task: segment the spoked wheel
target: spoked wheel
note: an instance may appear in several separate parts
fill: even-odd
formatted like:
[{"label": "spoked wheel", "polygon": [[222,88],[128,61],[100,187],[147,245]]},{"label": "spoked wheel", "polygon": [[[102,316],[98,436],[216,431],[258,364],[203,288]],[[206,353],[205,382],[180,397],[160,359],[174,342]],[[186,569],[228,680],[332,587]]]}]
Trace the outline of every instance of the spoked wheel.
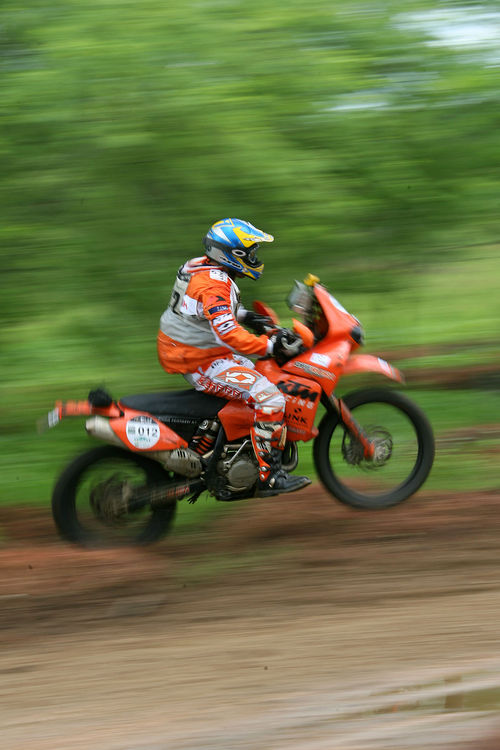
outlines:
[{"label": "spoked wheel", "polygon": [[323,417],[314,446],[314,462],[320,478],[327,489],[340,501],[353,507],[365,509],[382,509],[398,504],[414,494],[425,481],[432,467],[434,456],[434,441],[432,429],[426,416],[408,397],[398,392],[384,389],[367,389],[354,392],[342,399],[350,409],[354,417],[375,444],[375,456],[373,461],[364,460],[362,446],[346,430],[336,414],[328,413]]},{"label": "spoked wheel", "polygon": [[53,492],[52,509],[54,519],[61,536],[69,541],[89,546],[112,546],[128,544],[147,544],[156,541],[167,532],[175,517],[176,507],[175,501],[166,507],[152,509],[148,506],[134,501],[136,497],[145,497],[155,485],[165,485],[174,480],[174,475],[166,471],[157,463],[140,454],[133,453],[114,446],[101,446],[81,455],[68,465],[60,477]]}]

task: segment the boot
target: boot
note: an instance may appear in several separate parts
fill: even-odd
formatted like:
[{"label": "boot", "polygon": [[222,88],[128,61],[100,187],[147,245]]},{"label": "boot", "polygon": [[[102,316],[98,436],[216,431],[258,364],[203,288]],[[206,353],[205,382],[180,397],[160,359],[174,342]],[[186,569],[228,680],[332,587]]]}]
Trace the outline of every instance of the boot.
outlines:
[{"label": "boot", "polygon": [[257,484],[256,497],[268,497],[299,490],[311,484],[311,480],[305,476],[297,476],[289,475],[286,471],[281,468],[281,462],[282,452],[277,449],[272,449],[270,454],[268,454],[268,462],[269,470],[265,479],[261,473]]},{"label": "boot", "polygon": [[281,421],[256,421],[250,432],[255,454],[259,465],[259,477],[256,489],[256,496],[267,497],[298,490],[310,484],[311,480],[306,477],[291,476],[282,469],[282,451],[286,442],[286,428]]}]

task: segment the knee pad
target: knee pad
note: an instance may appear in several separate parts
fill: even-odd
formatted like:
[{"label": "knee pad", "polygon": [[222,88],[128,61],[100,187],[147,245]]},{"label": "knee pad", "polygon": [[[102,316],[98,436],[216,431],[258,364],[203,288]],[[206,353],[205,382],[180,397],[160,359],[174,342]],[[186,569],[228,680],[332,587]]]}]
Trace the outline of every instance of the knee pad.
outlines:
[{"label": "knee pad", "polygon": [[257,382],[250,392],[250,395],[256,409],[264,414],[284,413],[285,409],[286,401],[285,397],[277,387],[268,381],[262,384]]}]

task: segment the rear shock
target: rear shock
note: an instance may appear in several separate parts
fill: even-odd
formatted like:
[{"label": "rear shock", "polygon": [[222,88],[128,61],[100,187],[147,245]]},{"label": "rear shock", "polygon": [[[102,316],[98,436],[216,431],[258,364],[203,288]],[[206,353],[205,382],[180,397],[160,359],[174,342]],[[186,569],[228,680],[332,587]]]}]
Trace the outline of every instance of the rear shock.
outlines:
[{"label": "rear shock", "polygon": [[220,424],[218,420],[208,421],[210,420],[204,420],[200,424],[189,445],[190,448],[200,455],[203,456],[213,449],[220,428]]}]

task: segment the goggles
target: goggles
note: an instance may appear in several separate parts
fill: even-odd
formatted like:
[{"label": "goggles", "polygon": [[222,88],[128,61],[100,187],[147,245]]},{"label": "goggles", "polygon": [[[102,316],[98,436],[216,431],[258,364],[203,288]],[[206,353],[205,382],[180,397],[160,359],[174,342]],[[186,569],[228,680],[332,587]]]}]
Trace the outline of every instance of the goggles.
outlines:
[{"label": "goggles", "polygon": [[257,256],[257,252],[259,248],[259,244],[255,245],[248,251],[247,255],[247,259],[249,263],[249,264],[254,265],[259,263],[259,260]]}]

